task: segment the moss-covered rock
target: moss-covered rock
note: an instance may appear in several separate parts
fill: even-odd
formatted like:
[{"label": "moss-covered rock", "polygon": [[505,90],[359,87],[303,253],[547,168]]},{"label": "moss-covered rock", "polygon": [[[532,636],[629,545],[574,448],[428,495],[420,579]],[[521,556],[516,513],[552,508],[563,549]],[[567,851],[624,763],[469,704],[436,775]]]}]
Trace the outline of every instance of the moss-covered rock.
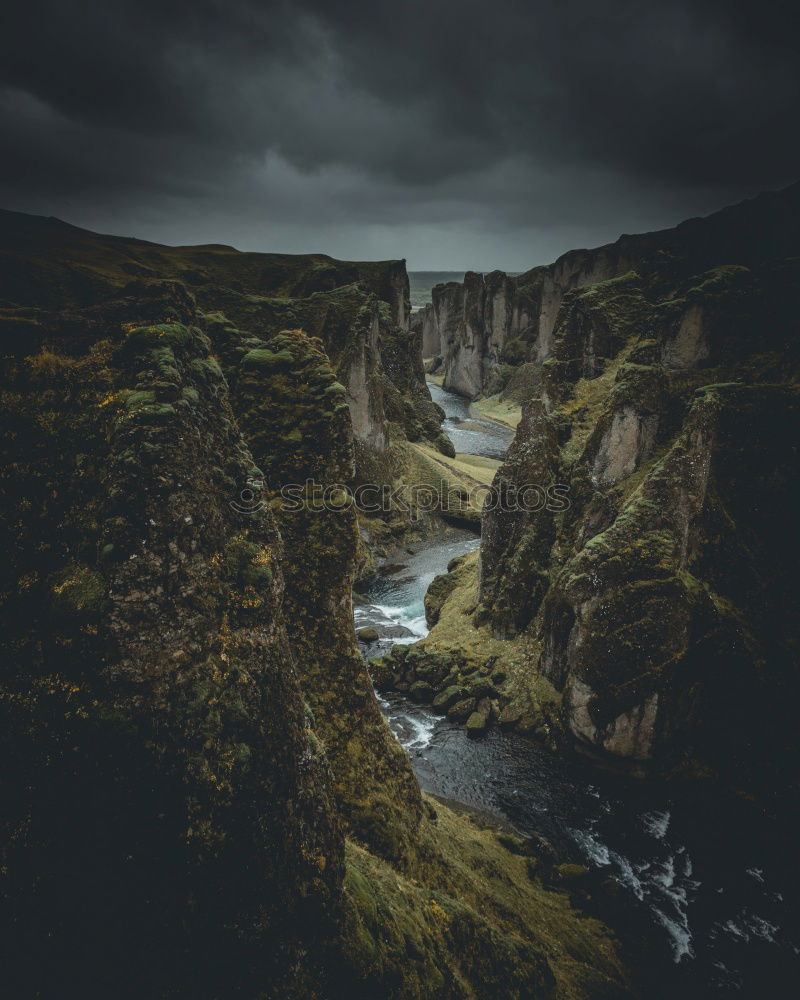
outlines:
[{"label": "moss-covered rock", "polygon": [[[208,355],[208,343],[179,298],[181,323],[149,325],[135,316],[170,315],[174,289],[157,285],[80,315],[40,317],[70,361],[58,366],[5,356],[4,437],[3,507],[12,517],[5,530],[4,647],[10,652],[0,685],[4,802],[0,912],[13,962],[4,968],[9,982],[26,980],[26,990],[44,995],[69,987],[84,994],[187,991],[202,998],[227,989],[248,994],[267,981],[286,997],[308,995],[323,984],[339,921],[344,851],[328,765],[310,737],[281,607],[280,541],[269,510],[256,509],[244,526],[222,487],[222,469],[244,480],[255,463],[234,423],[223,380],[194,365]],[[159,400],[165,364],[178,388],[195,390],[203,408],[177,401],[167,409]],[[322,960],[305,960],[298,979],[297,962],[313,947]]]},{"label": "moss-covered rock", "polygon": [[[499,494],[556,481],[564,486],[565,505],[533,511],[487,509],[484,517],[478,609],[459,620],[477,642],[485,623],[497,637],[532,651],[521,669],[511,645],[498,653],[505,678],[497,682],[505,724],[554,738],[561,730],[597,753],[655,766],[666,773],[689,773],[688,761],[742,788],[773,780],[763,767],[769,756],[790,753],[789,723],[760,724],[773,716],[776,692],[784,702],[789,684],[783,665],[793,660],[795,616],[774,620],[795,549],[774,544],[792,534],[785,514],[798,487],[786,444],[797,421],[798,354],[793,329],[800,277],[795,260],[765,260],[763,247],[784,238],[767,205],[764,216],[747,212],[748,226],[765,226],[762,247],[751,247],[734,224],[736,214],[702,223],[703,239],[689,229],[623,240],[613,248],[568,256],[542,277],[538,360],[519,364],[527,399],[515,441],[494,482]],[[618,269],[618,277],[597,281],[597,270]]]},{"label": "moss-covered rock", "polygon": [[436,710],[447,713],[452,706],[470,697],[468,689],[460,685],[451,685],[440,692],[432,699],[432,707]]},{"label": "moss-covered rock", "polygon": [[456,583],[455,577],[450,572],[446,574],[440,574],[435,577],[425,594],[424,603],[426,621],[429,627],[433,627],[438,621],[442,606],[452,591]]},{"label": "moss-covered rock", "polygon": [[357,637],[361,642],[370,643],[377,641],[380,637],[379,633],[376,628],[369,627],[357,629]]}]

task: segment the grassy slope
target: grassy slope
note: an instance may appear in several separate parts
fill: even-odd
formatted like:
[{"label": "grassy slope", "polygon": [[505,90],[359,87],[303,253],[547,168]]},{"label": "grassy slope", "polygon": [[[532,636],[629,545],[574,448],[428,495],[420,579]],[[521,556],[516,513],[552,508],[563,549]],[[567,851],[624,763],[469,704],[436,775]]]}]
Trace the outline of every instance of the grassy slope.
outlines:
[{"label": "grassy slope", "polygon": [[231,285],[241,291],[280,298],[303,295],[364,279],[376,292],[385,279],[392,262],[341,262],[322,254],[298,255],[242,252],[225,245],[169,247],[140,240],[92,233],[54,219],[0,211],[0,302],[24,305],[81,307],[137,278],[153,277],[178,279],[191,286],[213,284]]},{"label": "grassy slope", "polygon": [[[515,995],[514,985],[519,982],[519,998],[543,995],[565,998],[611,995],[626,979],[613,939],[599,922],[576,912],[566,893],[545,888],[536,871],[536,860],[508,849],[516,840],[473,817],[457,814],[441,803],[426,796],[427,818],[421,830],[418,861],[408,873],[400,874],[353,843],[348,844],[346,894],[350,909],[352,951],[349,958],[367,983],[374,982],[381,971],[400,968],[403,977],[402,996],[428,995],[433,986],[437,996],[449,996],[452,983],[458,983],[456,995],[490,996],[500,988]],[[547,982],[535,987],[537,954],[545,956],[555,979],[551,993]],[[481,952],[491,940],[495,951],[505,955],[502,966],[484,964]]]},{"label": "grassy slope", "polygon": [[522,410],[520,405],[512,400],[503,398],[502,393],[493,396],[478,400],[472,403],[474,410],[483,418],[492,420],[515,429],[521,420]]}]

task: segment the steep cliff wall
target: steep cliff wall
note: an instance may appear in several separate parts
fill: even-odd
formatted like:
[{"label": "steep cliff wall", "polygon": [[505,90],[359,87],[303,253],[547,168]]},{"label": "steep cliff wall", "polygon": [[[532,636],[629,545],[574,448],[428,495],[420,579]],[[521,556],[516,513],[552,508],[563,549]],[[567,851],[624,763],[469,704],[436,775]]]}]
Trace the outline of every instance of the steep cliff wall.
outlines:
[{"label": "steep cliff wall", "polygon": [[519,335],[530,326],[532,305],[513,279],[498,271],[485,276],[472,272],[466,273],[463,284],[454,282],[436,286],[432,291],[432,304],[423,310],[419,321],[422,336],[426,339],[422,350],[426,357],[440,356],[444,357],[444,387],[473,399],[480,394],[493,367],[497,364],[506,343]]},{"label": "steep cliff wall", "polygon": [[765,259],[789,256],[797,250],[796,217],[800,186],[796,185],[781,193],[764,195],[708,217],[687,221],[674,229],[620,238],[617,242],[596,249],[570,251],[548,266],[538,267],[512,278],[497,272],[484,276],[468,273],[462,286],[453,283],[434,289],[430,339],[438,336],[444,363],[444,387],[473,399],[482,393],[491,394],[501,391],[510,374],[509,367],[529,362],[539,365],[550,357],[559,310],[567,292],[621,276],[632,270],[666,287],[723,263],[751,265]]},{"label": "steep cliff wall", "polygon": [[432,303],[429,303],[412,313],[410,323],[411,329],[420,337],[422,358],[436,358],[441,354],[442,346],[441,338],[434,308]]},{"label": "steep cliff wall", "polygon": [[563,694],[563,720],[574,738],[604,754],[658,763],[658,767],[704,766],[751,787],[768,780],[764,767],[771,754],[789,752],[792,726],[779,707],[794,689],[795,612],[779,613],[798,553],[790,521],[800,486],[792,441],[798,430],[798,335],[795,306],[800,288],[796,259],[751,266],[728,265],[667,285],[657,273],[645,278],[633,273],[565,295],[547,360],[538,370],[522,422],[494,486],[504,495],[528,483],[568,485],[569,510],[485,511],[478,620],[487,620],[498,638],[526,635],[536,646],[533,662],[514,680],[530,692],[541,677]]},{"label": "steep cliff wall", "polygon": [[[415,689],[437,710],[479,732],[495,720],[557,745],[576,746],[607,762],[666,773],[721,778],[724,785],[767,798],[798,794],[792,777],[771,763],[799,752],[791,707],[798,696],[796,590],[791,581],[799,553],[793,520],[800,488],[795,442],[798,434],[800,188],[796,187],[660,233],[626,238],[601,251],[578,251],[509,283],[472,274],[463,284],[437,288],[440,315],[453,317],[449,372],[461,391],[475,391],[487,357],[506,336],[491,378],[503,372],[523,415],[483,512],[480,558],[465,557],[434,581],[425,603],[431,634],[376,666],[382,683]],[[502,331],[514,331],[514,298],[524,286],[525,303],[538,302],[537,319],[520,338],[489,332],[488,289],[499,289],[506,308],[491,307]]]},{"label": "steep cliff wall", "polygon": [[[345,263],[328,257],[246,253],[222,246],[168,248],[143,241],[96,235],[54,220],[0,211],[0,302],[20,306],[81,307],[113,294],[134,277],[167,277],[182,281],[191,290],[203,311],[221,311],[228,320],[257,336],[269,336],[285,329],[302,328],[321,338],[349,395],[356,437],[370,452],[384,453],[388,442],[387,422],[396,418],[397,404],[385,403],[397,384],[410,409],[402,424],[414,435],[436,441],[442,419],[430,401],[414,336],[409,332],[409,285],[404,261]],[[383,363],[382,345],[392,346],[391,373]]]},{"label": "steep cliff wall", "polygon": [[[302,683],[335,776],[338,802],[353,832],[376,851],[398,861],[407,855],[421,818],[420,794],[407,760],[382,717],[353,633],[351,600],[358,540],[356,513],[341,486],[353,479],[355,454],[347,392],[337,379],[321,341],[296,329],[262,340],[211,317],[206,321],[213,349],[222,361],[238,423],[265,480],[260,502],[273,508],[284,543],[285,609],[288,634],[300,667]],[[297,483],[296,501],[281,502],[281,488]]]},{"label": "steep cliff wall", "polygon": [[[232,486],[253,476],[254,462],[234,422],[221,372],[196,321],[193,304],[180,285],[158,283],[133,287],[125,298],[83,313],[5,313],[2,331],[47,340],[51,347],[27,357],[4,352],[4,536],[2,726],[3,755],[2,920],[9,991],[14,995],[57,994],[66,982],[84,995],[162,995],[181,988],[202,997],[251,990],[254,981],[272,982],[286,996],[306,997],[322,981],[339,917],[344,866],[342,833],[335,813],[329,767],[310,728],[284,623],[282,545],[271,512],[261,508],[245,521],[227,503]],[[322,965],[302,957],[319,948]]]}]

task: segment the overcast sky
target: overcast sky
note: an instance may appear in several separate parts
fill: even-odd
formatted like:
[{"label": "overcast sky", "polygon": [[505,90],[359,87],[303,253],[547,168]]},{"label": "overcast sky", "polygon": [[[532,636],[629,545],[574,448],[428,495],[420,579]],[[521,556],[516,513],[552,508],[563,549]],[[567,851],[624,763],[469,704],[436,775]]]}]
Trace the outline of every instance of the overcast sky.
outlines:
[{"label": "overcast sky", "polygon": [[94,0],[25,0],[3,16],[0,48],[0,206],[58,217],[88,228],[171,243],[220,242],[251,250],[327,253],[353,259],[406,257],[410,269],[522,269],[551,260],[567,249],[607,242],[624,233],[659,228],[800,178],[798,35],[790,3],[680,0],[655,6],[631,0],[392,0],[267,0]]}]

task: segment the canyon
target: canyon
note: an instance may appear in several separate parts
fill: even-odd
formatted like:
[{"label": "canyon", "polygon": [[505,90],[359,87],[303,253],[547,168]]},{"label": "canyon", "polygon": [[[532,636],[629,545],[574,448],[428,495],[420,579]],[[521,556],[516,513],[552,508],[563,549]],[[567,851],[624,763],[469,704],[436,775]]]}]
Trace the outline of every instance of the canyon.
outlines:
[{"label": "canyon", "polygon": [[[502,496],[529,484],[563,484],[570,492],[567,513],[484,510],[480,555],[436,583],[435,614],[439,619],[450,595],[472,588],[474,598],[449,636],[435,626],[423,646],[442,661],[433,696],[478,677],[494,718],[529,730],[546,724],[601,760],[630,763],[631,769],[711,775],[749,790],[767,783],[779,799],[786,790],[767,762],[793,754],[792,720],[778,708],[794,699],[794,591],[791,579],[797,555],[792,519],[798,486],[794,446],[798,429],[796,295],[799,190],[798,185],[660,233],[625,238],[599,250],[570,252],[553,264],[516,276],[467,274],[463,284],[439,285],[414,328],[439,354],[426,364],[445,387],[476,400],[484,412],[518,410],[516,437],[492,485]],[[483,656],[502,666],[503,681],[496,684],[480,661]],[[400,650],[388,670],[407,680]]]},{"label": "canyon", "polygon": [[0,220],[0,335],[3,351],[3,630],[0,908],[4,976],[11,995],[52,995],[68,988],[85,996],[469,997],[488,989],[502,997],[630,995],[619,944],[597,918],[584,912],[536,861],[543,847],[421,794],[406,754],[385,723],[353,630],[350,592],[356,576],[413,527],[408,512],[390,510],[360,529],[353,508],[286,512],[278,494],[282,484],[438,479],[452,449],[423,380],[421,354],[407,326],[407,280],[403,263],[345,264],[327,258],[240,254],[226,247],[173,248],[92,234],[53,220],[5,213]]},{"label": "canyon", "polygon": [[[432,302],[412,314],[405,262],[340,262],[327,257],[242,253],[225,246],[171,247],[90,233],[52,219],[0,212],[0,341],[3,361],[4,665],[0,687],[3,801],[0,894],[7,976],[47,996],[66,978],[87,996],[398,997],[621,997],[638,995],[626,949],[615,935],[613,895],[541,837],[423,791],[374,694],[409,699],[478,740],[495,729],[565,760],[577,752],[594,767],[744,798],[788,829],[797,809],[795,757],[797,498],[800,185],[671,229],[573,253],[519,275],[477,273],[433,289]],[[351,600],[454,531],[474,538],[443,565],[424,595],[425,628],[402,643],[355,635]],[[394,504],[369,514],[346,504],[286,510],[280,489],[303,483],[332,487],[427,485],[436,500],[424,510]],[[564,489],[567,509],[481,507],[478,487],[508,496],[530,484]],[[476,404],[453,434],[430,380]],[[462,445],[469,433],[495,438],[481,455]]]}]

